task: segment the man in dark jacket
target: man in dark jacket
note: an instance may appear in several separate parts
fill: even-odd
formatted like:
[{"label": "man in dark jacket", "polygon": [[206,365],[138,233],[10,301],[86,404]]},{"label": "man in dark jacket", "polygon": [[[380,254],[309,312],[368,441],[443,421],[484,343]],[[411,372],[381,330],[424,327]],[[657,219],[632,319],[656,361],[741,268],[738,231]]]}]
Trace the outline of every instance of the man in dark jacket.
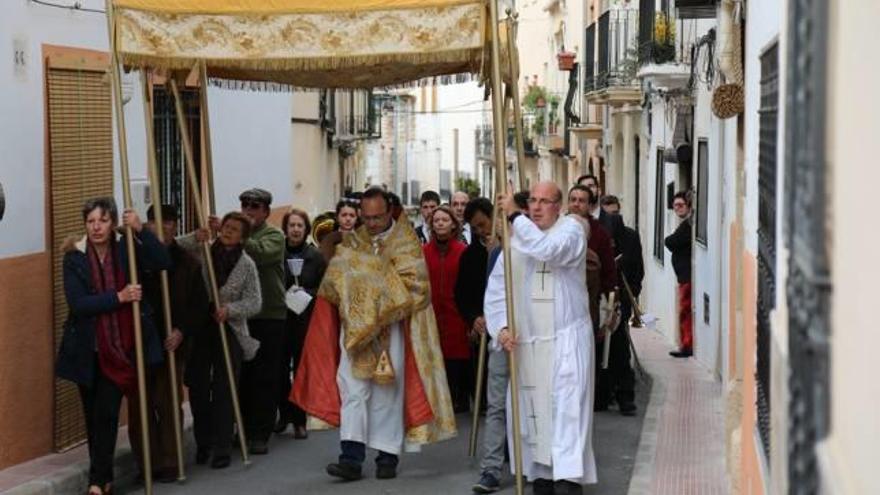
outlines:
[{"label": "man in dark jacket", "polygon": [[632,303],[623,285],[624,276],[633,293],[633,297],[637,297],[641,290],[641,284],[644,274],[640,237],[636,231],[625,226],[620,215],[606,212],[606,221],[609,226],[617,261],[616,265],[621,281],[621,286],[618,291],[621,317],[617,329],[610,335],[608,369],[597,368],[596,393],[596,403],[605,404],[616,399],[620,413],[625,416],[634,416],[636,412],[635,400],[635,377],[631,362],[631,356],[629,329],[629,320],[632,314]]},{"label": "man in dark jacket", "polygon": [[[164,244],[171,259],[171,267],[168,271],[170,305],[171,311],[171,330],[165,327],[160,270],[145,270],[142,283],[145,298],[155,310],[153,319],[166,354],[174,351],[176,359],[176,387],[179,400],[183,401],[182,374],[188,351],[188,337],[192,337],[204,327],[209,302],[198,261],[174,242],[179,216],[176,208],[170,205],[162,205],[162,226],[155,221],[154,209],[151,205],[147,212],[147,229],[155,234],[162,228]],[[147,376],[147,400],[150,413],[151,458],[154,480],[161,482],[173,482],[178,478],[174,421],[182,419],[182,409],[175,411],[172,402],[172,386],[170,373],[167,363],[152,368]],[[135,399],[129,407],[129,438],[135,455],[140,459],[142,454],[142,446],[137,403]]]},{"label": "man in dark jacket", "polygon": [[675,194],[673,201],[673,207],[676,214],[682,221],[675,231],[665,239],[665,246],[672,252],[672,263],[678,282],[678,310],[680,330],[680,349],[669,353],[674,357],[685,358],[692,356],[693,350],[691,297],[692,230],[690,201],[687,193],[683,191]]}]

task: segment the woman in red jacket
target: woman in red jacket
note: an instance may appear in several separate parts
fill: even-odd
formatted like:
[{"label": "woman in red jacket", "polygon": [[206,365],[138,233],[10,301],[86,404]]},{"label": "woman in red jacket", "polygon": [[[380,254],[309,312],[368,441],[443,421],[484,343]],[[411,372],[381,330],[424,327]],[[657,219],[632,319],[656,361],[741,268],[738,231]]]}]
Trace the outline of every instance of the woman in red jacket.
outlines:
[{"label": "woman in red jacket", "polygon": [[430,219],[431,239],[423,248],[431,282],[432,304],[436,317],[446,369],[447,378],[455,412],[464,412],[468,410],[471,387],[470,344],[468,334],[468,326],[459,313],[454,300],[454,290],[458,274],[460,258],[467,246],[458,239],[461,226],[451,210],[444,205],[434,211]]}]

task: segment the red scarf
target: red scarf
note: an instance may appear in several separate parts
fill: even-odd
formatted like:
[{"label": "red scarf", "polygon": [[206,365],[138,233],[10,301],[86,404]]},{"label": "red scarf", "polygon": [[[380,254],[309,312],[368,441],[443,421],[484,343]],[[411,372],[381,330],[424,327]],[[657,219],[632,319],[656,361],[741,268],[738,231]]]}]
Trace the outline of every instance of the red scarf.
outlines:
[{"label": "red scarf", "polygon": [[[99,363],[102,372],[128,396],[136,392],[137,376],[133,362],[134,340],[132,303],[120,304],[116,310],[98,315],[96,323],[96,334]],[[111,291],[120,292],[126,285],[125,275],[117,256],[117,246],[115,240],[111,240],[103,265],[99,260],[97,252],[90,242],[87,248],[92,283],[98,294]]]}]

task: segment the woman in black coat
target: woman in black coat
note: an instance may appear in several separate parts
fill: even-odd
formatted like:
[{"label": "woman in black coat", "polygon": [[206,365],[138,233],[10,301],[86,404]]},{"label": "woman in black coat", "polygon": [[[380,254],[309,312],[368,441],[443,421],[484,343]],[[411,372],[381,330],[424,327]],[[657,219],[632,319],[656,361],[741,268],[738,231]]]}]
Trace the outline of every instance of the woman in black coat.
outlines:
[{"label": "woman in black coat", "polygon": [[[142,290],[140,285],[130,283],[128,279],[128,254],[124,241],[116,230],[119,215],[113,198],[96,198],[85,202],[82,212],[87,234],[79,240],[71,239],[64,245],[63,274],[65,294],[70,311],[65,326],[55,374],[78,385],[84,409],[90,459],[89,494],[104,494],[112,491],[113,475],[113,462],[122,395],[132,396],[137,393],[137,375],[134,345],[134,316],[140,317],[143,332],[145,365],[149,367],[162,362],[161,346],[153,320],[153,310],[145,300],[141,302],[141,315],[132,315],[133,301],[141,301]],[[166,250],[153,234],[144,229],[136,213],[128,209],[123,216],[123,224],[134,230],[137,267],[156,271],[170,268],[170,259]]]},{"label": "woman in black coat", "polygon": [[[286,289],[295,285],[309,294],[313,299],[301,314],[297,314],[290,310],[287,311],[287,330],[285,334],[285,350],[279,373],[282,377],[278,405],[279,412],[275,432],[282,433],[286,430],[289,423],[294,425],[294,439],[307,439],[305,412],[289,400],[292,383],[292,376],[299,362],[317,291],[323,277],[327,263],[320,250],[307,240],[311,230],[311,223],[308,215],[305,211],[294,208],[285,215],[282,222],[282,228],[287,239],[285,261]],[[300,273],[296,274],[291,270],[301,262],[293,260],[301,260],[302,265]]]}]

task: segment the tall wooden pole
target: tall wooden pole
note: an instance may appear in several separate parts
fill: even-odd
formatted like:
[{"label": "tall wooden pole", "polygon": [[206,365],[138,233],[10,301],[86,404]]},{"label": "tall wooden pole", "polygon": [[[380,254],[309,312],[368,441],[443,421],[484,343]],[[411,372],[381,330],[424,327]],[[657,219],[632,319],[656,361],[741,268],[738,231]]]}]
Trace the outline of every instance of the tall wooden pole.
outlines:
[{"label": "tall wooden pole", "polygon": [[[156,155],[153,121],[153,115],[152,96],[146,70],[141,70],[141,79],[144,110],[148,172],[153,210],[157,237],[164,245],[165,239],[163,225],[163,216],[160,191],[160,185]],[[182,437],[182,419],[180,407],[179,383],[176,351],[168,351],[166,360],[171,391],[172,408],[174,417],[174,433],[178,472],[178,483],[186,480],[184,465]],[[162,270],[160,274],[163,320],[167,335],[171,335],[173,327],[171,312],[170,294],[167,270]]]},{"label": "tall wooden pole", "polygon": [[454,151],[453,162],[452,185],[452,191],[454,192],[459,189],[458,183],[459,171],[459,129],[454,127],[453,132],[453,147]]},{"label": "tall wooden pole", "polygon": [[[171,76],[170,85],[175,102],[178,125],[184,150],[186,167],[189,178],[192,195],[200,228],[204,228],[209,224],[203,205],[196,174],[191,142],[181,99],[176,80]],[[243,462],[246,465],[250,464],[246,443],[245,431],[241,413],[234,370],[231,361],[226,329],[224,323],[220,322],[218,326],[225,365],[235,419],[238,429],[238,435]],[[215,271],[208,241],[204,241],[202,245],[205,264],[208,272],[211,295],[216,307],[220,306],[219,290]]]},{"label": "tall wooden pole", "polygon": [[206,175],[205,180],[208,201],[207,210],[210,215],[216,215],[216,206],[213,171],[212,148],[208,99],[208,80],[206,62],[202,59],[199,63],[200,91],[200,109],[203,125],[203,160],[205,164],[205,169]]},{"label": "tall wooden pole", "polygon": [[[116,42],[116,35],[113,14],[112,0],[106,0],[106,15],[110,40],[110,75],[119,153],[124,209],[132,209],[132,203],[125,123],[124,118],[121,78]],[[137,372],[138,402],[141,427],[142,455],[145,494],[152,495],[152,472],[146,386],[143,334],[141,320],[141,305],[139,301],[132,301],[132,307],[135,347],[135,357]],[[125,239],[128,258],[129,284],[138,284],[138,276],[133,232],[130,226],[125,228]]]},{"label": "tall wooden pole", "polygon": [[[506,125],[503,114],[504,100],[500,54],[499,18],[497,0],[489,0],[492,38],[492,77],[493,119],[496,172],[498,176],[498,183],[504,192],[508,186],[506,160]],[[522,448],[521,444],[518,375],[518,369],[515,349],[508,354],[510,373],[511,409],[514,452],[514,467],[517,495],[522,495],[524,488],[522,468]],[[514,340],[516,339],[516,330],[512,285],[511,253],[508,222],[501,218],[502,230],[502,247],[504,263],[505,295],[508,329]]]},{"label": "tall wooden pole", "polygon": [[508,9],[508,23],[507,36],[508,50],[510,55],[508,59],[511,83],[509,89],[510,96],[512,100],[515,136],[515,142],[517,157],[517,169],[519,189],[521,191],[526,189],[525,171],[524,172],[525,158],[522,115],[518,82],[519,75],[518,66],[518,61],[514,59],[514,48],[516,45],[516,33],[517,25],[515,20],[516,14],[512,18],[510,9]]}]

